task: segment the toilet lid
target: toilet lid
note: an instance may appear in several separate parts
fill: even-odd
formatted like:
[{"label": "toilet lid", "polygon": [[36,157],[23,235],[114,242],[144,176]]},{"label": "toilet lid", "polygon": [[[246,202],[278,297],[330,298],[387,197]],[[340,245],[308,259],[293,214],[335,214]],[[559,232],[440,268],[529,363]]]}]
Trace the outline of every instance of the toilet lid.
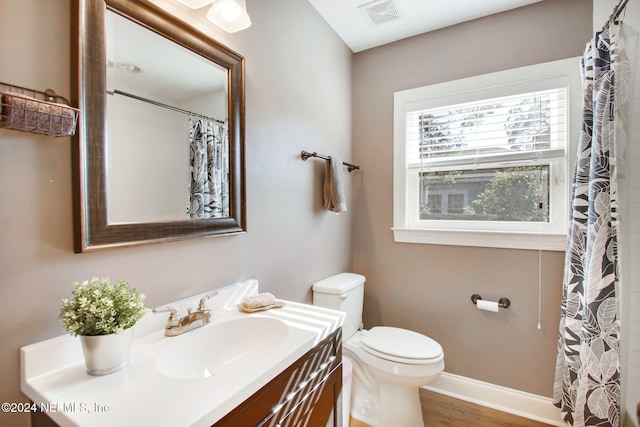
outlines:
[{"label": "toilet lid", "polygon": [[426,336],[413,331],[399,328],[382,326],[373,328],[364,335],[361,342],[361,347],[369,353],[387,360],[413,364],[428,363],[434,359],[441,357],[443,352],[442,347],[434,340]]}]

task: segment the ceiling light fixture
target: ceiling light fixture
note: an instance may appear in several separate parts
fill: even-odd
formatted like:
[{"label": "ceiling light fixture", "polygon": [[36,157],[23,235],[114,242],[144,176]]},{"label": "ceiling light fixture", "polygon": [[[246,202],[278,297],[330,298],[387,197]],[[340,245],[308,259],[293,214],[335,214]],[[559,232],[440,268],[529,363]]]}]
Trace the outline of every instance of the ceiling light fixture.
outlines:
[{"label": "ceiling light fixture", "polygon": [[245,0],[215,0],[207,14],[207,18],[212,22],[224,30],[230,33],[236,32],[247,28],[252,24],[249,15],[247,14]]},{"label": "ceiling light fixture", "polygon": [[215,0],[177,0],[181,3],[193,9],[198,9],[212,3]]},{"label": "ceiling light fixture", "polygon": [[122,71],[129,73],[134,74],[142,73],[143,70],[139,67],[134,64],[126,62],[117,62],[116,64],[115,62],[115,67]]},{"label": "ceiling light fixture", "polygon": [[236,32],[247,28],[251,25],[251,21],[247,12],[245,0],[177,0],[181,3],[193,9],[199,9],[209,4],[213,3],[207,14],[207,19],[224,30],[230,33]]}]

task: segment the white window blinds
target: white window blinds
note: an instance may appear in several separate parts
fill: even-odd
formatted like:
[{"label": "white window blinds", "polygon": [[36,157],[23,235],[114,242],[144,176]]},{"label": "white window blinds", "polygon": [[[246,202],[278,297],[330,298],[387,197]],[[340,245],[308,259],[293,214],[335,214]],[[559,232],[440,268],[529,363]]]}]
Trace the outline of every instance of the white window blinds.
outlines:
[{"label": "white window blinds", "polygon": [[465,163],[482,164],[506,161],[518,161],[547,160],[563,157],[567,141],[567,87],[554,88],[430,108],[423,108],[407,112],[407,158],[408,166],[442,166]]}]

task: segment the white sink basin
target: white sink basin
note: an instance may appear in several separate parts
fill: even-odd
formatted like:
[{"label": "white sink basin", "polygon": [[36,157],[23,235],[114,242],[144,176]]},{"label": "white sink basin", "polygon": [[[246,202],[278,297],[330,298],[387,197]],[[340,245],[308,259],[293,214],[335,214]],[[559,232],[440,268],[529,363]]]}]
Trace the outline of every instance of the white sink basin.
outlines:
[{"label": "white sink basin", "polygon": [[[109,427],[116,425],[166,425],[208,427],[217,422],[342,325],[344,313],[285,300],[282,308],[247,314],[236,308],[244,297],[258,292],[258,281],[248,280],[220,288],[218,295],[207,302],[215,314],[209,324],[175,337],[164,337],[166,317],[148,313],[136,326],[129,365],[122,371],[99,377],[87,375],[81,346],[78,338],[68,334],[21,348],[21,390],[38,405],[60,402],[92,402],[110,407],[108,411],[59,410],[47,413],[58,426],[76,426]],[[166,304],[176,308],[182,315],[188,308],[196,307],[203,296],[210,291]]]},{"label": "white sink basin", "polygon": [[158,355],[156,367],[159,372],[168,377],[182,379],[201,379],[215,376],[221,373],[230,374],[258,365],[263,358],[275,350],[285,341],[288,334],[288,328],[286,324],[276,319],[263,317],[248,317],[215,324],[210,324],[175,338],[176,342],[164,350]]}]

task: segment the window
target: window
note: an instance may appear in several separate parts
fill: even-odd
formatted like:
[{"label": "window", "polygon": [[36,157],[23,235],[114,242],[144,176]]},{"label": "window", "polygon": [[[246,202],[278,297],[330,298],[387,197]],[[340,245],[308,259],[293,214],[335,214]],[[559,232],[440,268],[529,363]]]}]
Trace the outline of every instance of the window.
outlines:
[{"label": "window", "polygon": [[570,161],[572,142],[579,134],[572,127],[579,123],[580,87],[578,59],[569,59],[394,93],[394,240],[402,242],[559,250],[565,250]]}]

